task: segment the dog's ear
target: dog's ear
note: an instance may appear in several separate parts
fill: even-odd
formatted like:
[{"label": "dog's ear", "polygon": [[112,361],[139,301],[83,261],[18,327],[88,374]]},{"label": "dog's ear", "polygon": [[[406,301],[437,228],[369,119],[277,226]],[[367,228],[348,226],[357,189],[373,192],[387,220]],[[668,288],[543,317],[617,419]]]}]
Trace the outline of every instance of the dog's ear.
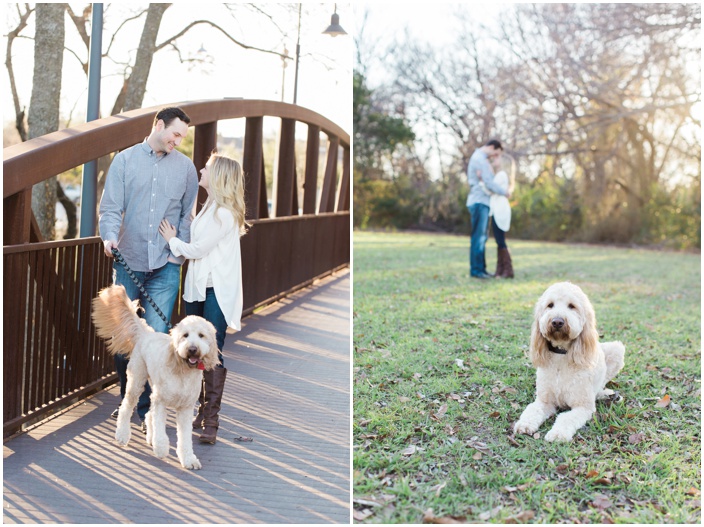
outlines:
[{"label": "dog's ear", "polygon": [[530,342],[529,357],[532,363],[536,368],[545,366],[547,363],[549,353],[547,340],[545,339],[540,330],[539,323],[539,313],[537,307],[531,330],[531,337]]},{"label": "dog's ear", "polygon": [[218,348],[216,338],[216,330],[212,323],[205,321],[207,328],[205,337],[209,347],[209,350],[203,359],[205,370],[211,370],[218,366],[220,363],[218,355]]},{"label": "dog's ear", "polygon": [[178,324],[170,328],[168,335],[169,335],[167,359],[167,364],[172,368],[180,368],[180,371],[186,368],[184,362],[178,354],[178,343],[182,335],[181,329]]},{"label": "dog's ear", "polygon": [[572,362],[576,365],[582,367],[587,367],[591,366],[596,362],[598,354],[599,338],[596,326],[596,319],[593,307],[586,296],[582,300],[582,307],[584,310],[584,323],[582,331],[571,347],[569,356]]}]

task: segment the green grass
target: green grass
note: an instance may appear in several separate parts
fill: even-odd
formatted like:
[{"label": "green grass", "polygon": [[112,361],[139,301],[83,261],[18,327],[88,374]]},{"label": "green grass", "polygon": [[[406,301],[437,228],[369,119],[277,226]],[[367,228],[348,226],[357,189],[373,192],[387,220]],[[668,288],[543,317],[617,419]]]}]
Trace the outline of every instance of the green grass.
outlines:
[{"label": "green grass", "polygon": [[[468,237],[429,234],[355,232],[353,269],[354,411],[354,504],[356,521],[367,523],[415,523],[454,519],[470,522],[568,523],[700,523],[700,436],[700,302],[700,254],[510,240],[516,279],[482,281],[468,278]],[[626,365],[611,386],[621,394],[622,401],[597,403],[597,415],[567,444],[550,444],[543,439],[554,419],[541,426],[539,438],[512,435],[512,425],[535,394],[535,371],[526,357],[533,305],[548,285],[567,279],[583,287],[595,307],[600,334],[604,340],[619,339],[626,345]],[[495,244],[487,244],[488,268],[495,267]],[[667,393],[672,403],[664,408],[655,405]]]}]

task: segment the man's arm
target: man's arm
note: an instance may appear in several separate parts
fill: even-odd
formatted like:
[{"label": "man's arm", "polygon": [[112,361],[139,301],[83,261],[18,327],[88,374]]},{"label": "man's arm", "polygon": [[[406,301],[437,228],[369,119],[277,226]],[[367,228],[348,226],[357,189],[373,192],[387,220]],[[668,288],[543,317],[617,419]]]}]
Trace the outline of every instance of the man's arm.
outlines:
[{"label": "man's arm", "polygon": [[482,164],[481,170],[481,174],[480,178],[485,184],[488,189],[493,193],[504,196],[508,196],[509,194],[507,190],[505,190],[499,185],[495,182],[494,178],[494,174],[492,169],[488,161]]},{"label": "man's arm", "polygon": [[106,180],[104,189],[99,208],[99,230],[100,236],[103,241],[105,254],[109,257],[113,256],[111,250],[113,248],[117,248],[117,242],[120,229],[122,222],[125,205],[125,199],[124,178],[125,172],[124,167],[125,157],[117,155],[111,164]]},{"label": "man's arm", "polygon": [[177,232],[176,236],[181,240],[187,243],[190,242],[190,226],[193,219],[193,214],[195,202],[198,194],[198,179],[196,170],[192,162],[188,168],[186,188],[181,204],[180,220],[177,226]]}]

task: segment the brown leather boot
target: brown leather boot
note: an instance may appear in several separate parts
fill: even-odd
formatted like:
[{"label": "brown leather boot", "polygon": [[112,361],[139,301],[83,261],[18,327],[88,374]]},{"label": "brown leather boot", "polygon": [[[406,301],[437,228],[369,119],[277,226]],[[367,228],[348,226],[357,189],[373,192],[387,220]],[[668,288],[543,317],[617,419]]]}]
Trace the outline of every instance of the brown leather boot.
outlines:
[{"label": "brown leather boot", "polygon": [[495,273],[495,277],[497,278],[501,278],[503,274],[505,267],[505,260],[502,256],[502,250],[499,248],[497,248],[497,264]]},{"label": "brown leather boot", "polygon": [[505,278],[514,278],[514,273],[512,264],[512,260],[508,248],[499,249],[499,257],[503,262],[503,271],[501,276]]},{"label": "brown leather boot", "polygon": [[205,402],[205,393],[204,380],[201,384],[201,389],[198,401],[199,402],[199,406],[197,414],[194,419],[192,425],[193,429],[201,429],[203,426],[203,414]]},{"label": "brown leather boot", "polygon": [[205,401],[203,415],[203,425],[204,429],[199,439],[200,443],[209,443],[214,444],[216,440],[219,423],[219,419],[218,414],[220,410],[222,397],[227,371],[225,368],[214,368],[216,369],[204,372],[205,396]]}]

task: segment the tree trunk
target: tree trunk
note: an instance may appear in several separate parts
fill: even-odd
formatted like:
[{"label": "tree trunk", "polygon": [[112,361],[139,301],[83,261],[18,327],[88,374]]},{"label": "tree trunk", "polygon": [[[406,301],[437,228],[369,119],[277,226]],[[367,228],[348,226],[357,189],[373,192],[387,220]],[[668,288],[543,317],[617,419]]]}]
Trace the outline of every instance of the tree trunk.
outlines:
[{"label": "tree trunk", "polygon": [[[28,115],[29,139],[35,138],[58,130],[59,122],[59,110],[65,30],[64,22],[65,4],[37,3],[36,8],[36,28],[34,58],[33,86]],[[56,189],[57,181],[56,176],[34,186],[32,192],[32,208],[43,238],[50,241],[54,238],[55,213],[57,197]]]},{"label": "tree trunk", "polygon": [[141,37],[134,66],[128,82],[127,90],[124,103],[122,110],[126,111],[134,109],[141,108],[151,65],[156,46],[156,40],[162,18],[165,11],[169,8],[171,4],[157,3],[150,3],[144,28]]}]

